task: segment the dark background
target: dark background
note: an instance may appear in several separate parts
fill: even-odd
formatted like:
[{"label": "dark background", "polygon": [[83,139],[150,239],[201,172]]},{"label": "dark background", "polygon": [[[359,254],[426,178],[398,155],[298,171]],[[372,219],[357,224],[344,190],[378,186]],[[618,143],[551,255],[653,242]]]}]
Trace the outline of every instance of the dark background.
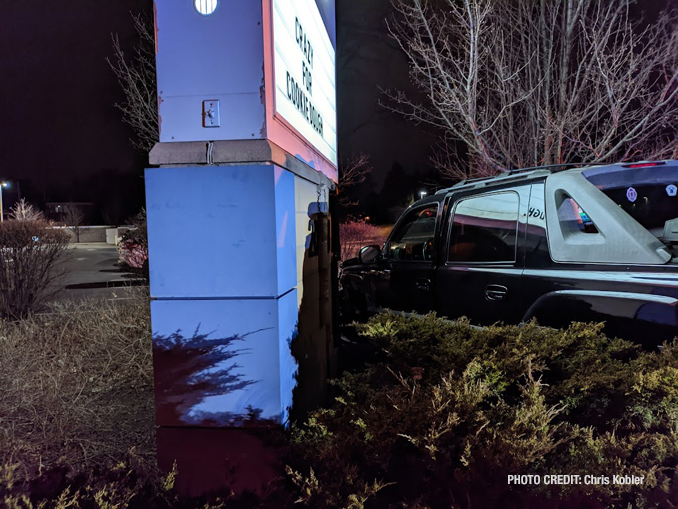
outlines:
[{"label": "dark background", "polygon": [[[97,212],[93,220],[113,224],[123,222],[144,204],[143,170],[148,161],[147,154],[133,148],[130,141],[133,134],[113,104],[123,100],[122,91],[106,60],[112,53],[111,33],[118,33],[124,51],[131,53],[138,39],[132,25],[131,13],[145,13],[152,17],[152,3],[148,0],[120,0],[100,2],[77,0],[50,2],[44,0],[0,1],[0,179],[10,179],[21,184],[4,190],[5,210],[21,195],[43,208],[46,202],[67,201],[94,202]],[[390,0],[337,0],[337,101],[340,161],[362,152],[369,155],[373,171],[365,183],[349,192],[351,198],[360,200],[360,206],[352,212],[374,215],[417,194],[431,170],[429,160],[433,138],[420,126],[415,126],[378,105],[380,88],[397,88],[416,94],[408,80],[408,62],[388,34],[387,21],[393,14]],[[661,2],[644,0],[639,8],[656,12]],[[388,222],[387,216],[374,218]]]},{"label": "dark background", "polygon": [[15,2],[1,1],[0,7],[0,178],[18,180],[20,185],[4,190],[5,210],[17,197],[18,191],[30,201],[43,207],[46,201],[95,202],[101,216],[107,216],[113,222],[121,221],[143,205],[143,181],[141,177],[147,156],[133,149],[129,141],[132,134],[113,104],[123,99],[121,90],[105,59],[112,54],[111,32],[118,32],[124,45],[131,46],[136,35],[130,22],[130,10],[137,11],[147,6],[147,2],[131,0],[92,3],[85,0],[50,2],[33,0]]}]

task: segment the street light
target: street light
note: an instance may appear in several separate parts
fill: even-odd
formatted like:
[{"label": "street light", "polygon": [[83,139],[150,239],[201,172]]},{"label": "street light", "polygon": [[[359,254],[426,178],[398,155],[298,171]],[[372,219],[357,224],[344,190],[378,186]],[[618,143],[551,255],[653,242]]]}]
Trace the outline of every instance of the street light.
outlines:
[{"label": "street light", "polygon": [[2,189],[5,188],[9,187],[9,183],[5,181],[1,183],[0,184],[0,222],[4,222],[4,214],[2,196]]},{"label": "street light", "polygon": [[423,199],[424,196],[428,194],[427,193],[426,191],[421,191],[419,192],[420,196],[420,199]]}]

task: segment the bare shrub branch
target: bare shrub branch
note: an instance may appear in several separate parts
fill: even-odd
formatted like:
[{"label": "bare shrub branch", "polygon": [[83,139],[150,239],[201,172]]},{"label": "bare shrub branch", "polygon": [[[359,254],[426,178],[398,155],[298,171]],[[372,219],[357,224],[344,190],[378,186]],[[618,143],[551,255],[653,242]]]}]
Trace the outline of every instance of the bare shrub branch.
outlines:
[{"label": "bare shrub branch", "polygon": [[76,242],[80,242],[80,238],[81,228],[85,219],[85,215],[81,208],[74,204],[64,205],[63,221],[64,220],[68,229],[72,231],[76,238]]},{"label": "bare shrub branch", "polygon": [[156,84],[155,49],[155,38],[153,22],[138,14],[132,16],[135,29],[140,38],[140,42],[135,48],[132,56],[126,55],[122,48],[117,34],[112,34],[113,58],[107,58],[108,63],[118,79],[126,97],[125,102],[114,104],[122,113],[124,122],[130,125],[135,133],[136,139],[131,140],[134,147],[145,152],[150,151],[159,139],[158,110],[158,100]]},{"label": "bare shrub branch", "polygon": [[361,247],[372,244],[377,245],[382,244],[385,240],[386,236],[380,228],[374,225],[369,224],[364,221],[350,221],[339,225],[340,238],[341,242],[341,260],[344,261],[357,255]]},{"label": "bare shrub branch", "polygon": [[5,221],[0,224],[0,316],[14,318],[22,317],[43,304],[62,289],[57,283],[66,274],[62,263],[68,248],[68,237],[63,231],[52,228],[44,221]]},{"label": "bare shrub branch", "polygon": [[346,195],[346,190],[364,182],[369,174],[372,170],[368,156],[364,153],[359,153],[348,158],[341,163],[339,170],[338,192],[339,198],[339,203],[343,206],[349,206],[356,205],[356,202],[351,202]]}]

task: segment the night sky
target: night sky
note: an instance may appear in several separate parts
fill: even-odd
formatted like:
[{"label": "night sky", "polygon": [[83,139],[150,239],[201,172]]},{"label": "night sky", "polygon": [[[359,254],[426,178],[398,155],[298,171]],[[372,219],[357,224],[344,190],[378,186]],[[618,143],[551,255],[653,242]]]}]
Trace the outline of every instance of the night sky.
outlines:
[{"label": "night sky", "polygon": [[[124,44],[131,45],[134,35],[128,11],[137,11],[144,6],[140,0],[130,0],[94,3],[84,0],[70,0],[66,2],[49,2],[29,0],[18,2],[0,2],[0,77],[0,178],[19,179],[22,195],[41,206],[46,201],[101,201],[102,186],[114,188],[127,178],[125,184],[139,189],[130,189],[131,208],[138,207],[143,184],[140,177],[146,156],[130,147],[129,139],[132,133],[121,121],[120,113],[114,108],[114,102],[121,100],[121,91],[105,59],[111,55],[111,32],[117,32]],[[126,200],[121,189],[116,199]],[[6,190],[9,199],[15,198]]]},{"label": "night sky", "polygon": [[[403,90],[413,97],[417,92],[409,81],[408,62],[388,33],[386,22],[392,15],[391,0],[337,0],[338,47],[337,58],[337,77],[338,125],[340,157],[349,157],[353,154],[363,152],[369,155],[373,168],[373,179],[376,189],[380,188],[387,174],[396,163],[402,165],[406,172],[416,174],[430,169],[429,160],[431,145],[435,140],[423,129],[386,110],[378,104],[381,89],[391,88]],[[368,184],[361,194],[372,191]]]},{"label": "night sky", "polygon": [[[0,8],[0,179],[19,180],[22,195],[41,206],[50,201],[94,201],[102,211],[100,221],[121,222],[143,205],[143,169],[147,162],[147,155],[133,148],[129,140],[133,134],[113,104],[122,99],[121,89],[106,61],[112,54],[111,33],[118,33],[124,50],[131,52],[136,39],[129,12],[152,14],[152,3],[147,0],[120,0],[101,2],[78,0],[51,2],[32,0],[12,1],[2,0]],[[379,87],[404,89],[413,92],[408,80],[408,63],[388,35],[385,22],[392,14],[390,0],[337,0],[337,103],[340,159],[362,151],[369,155],[374,169],[372,177],[357,193],[364,196],[380,188],[394,164],[400,165],[408,175],[428,171],[433,138],[416,126],[378,106]],[[657,10],[660,0],[644,0],[642,9]],[[6,201],[12,202],[18,196],[16,192],[5,191]]]}]

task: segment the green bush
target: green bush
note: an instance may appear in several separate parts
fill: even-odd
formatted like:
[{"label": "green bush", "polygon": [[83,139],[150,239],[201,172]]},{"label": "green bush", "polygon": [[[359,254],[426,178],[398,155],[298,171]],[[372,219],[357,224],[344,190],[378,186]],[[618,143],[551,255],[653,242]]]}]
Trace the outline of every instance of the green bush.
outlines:
[{"label": "green bush", "polygon": [[[494,507],[645,507],[678,503],[678,483],[674,478],[678,454],[678,346],[669,344],[659,353],[645,352],[628,342],[603,336],[600,324],[574,324],[562,332],[535,325],[475,328],[463,320],[454,323],[432,316],[408,318],[386,313],[359,327],[360,332],[383,349],[383,358],[364,371],[345,375],[337,384],[338,396],[331,408],[314,412],[306,424],[293,429],[293,453],[289,472],[303,502],[314,507]],[[581,474],[582,485],[508,485],[508,475]],[[642,485],[613,484],[613,474],[645,477]],[[610,484],[583,484],[583,475],[608,476]]]},{"label": "green bush", "polygon": [[175,507],[178,499],[172,490],[176,471],[164,476],[153,470],[147,470],[136,463],[132,456],[106,468],[98,467],[90,471],[83,471],[71,476],[68,467],[58,466],[45,469],[33,477],[26,477],[19,474],[16,465],[0,465],[0,505],[9,509],[45,509],[90,508],[105,509],[136,507]]},{"label": "green bush", "polygon": [[133,456],[128,455],[116,463],[74,473],[63,467],[54,467],[30,478],[18,475],[15,467],[0,464],[0,507],[10,509],[239,509],[277,509],[294,506],[294,500],[289,493],[281,490],[282,483],[277,483],[262,495],[246,492],[237,495],[227,489],[199,497],[182,497],[173,489],[178,472],[176,467],[167,475],[140,463]]},{"label": "green bush", "polygon": [[[187,498],[179,496],[173,488],[177,473],[176,468],[168,474],[164,475],[146,465],[139,464],[133,456],[127,456],[122,460],[105,467],[100,466],[88,471],[84,470],[74,474],[64,467],[51,468],[32,478],[20,477],[13,466],[0,466],[0,507],[11,509],[191,509],[241,509],[259,506],[260,498],[248,494],[237,496],[227,490],[220,494],[213,494],[207,497]],[[281,507],[269,503],[260,507]]]}]

